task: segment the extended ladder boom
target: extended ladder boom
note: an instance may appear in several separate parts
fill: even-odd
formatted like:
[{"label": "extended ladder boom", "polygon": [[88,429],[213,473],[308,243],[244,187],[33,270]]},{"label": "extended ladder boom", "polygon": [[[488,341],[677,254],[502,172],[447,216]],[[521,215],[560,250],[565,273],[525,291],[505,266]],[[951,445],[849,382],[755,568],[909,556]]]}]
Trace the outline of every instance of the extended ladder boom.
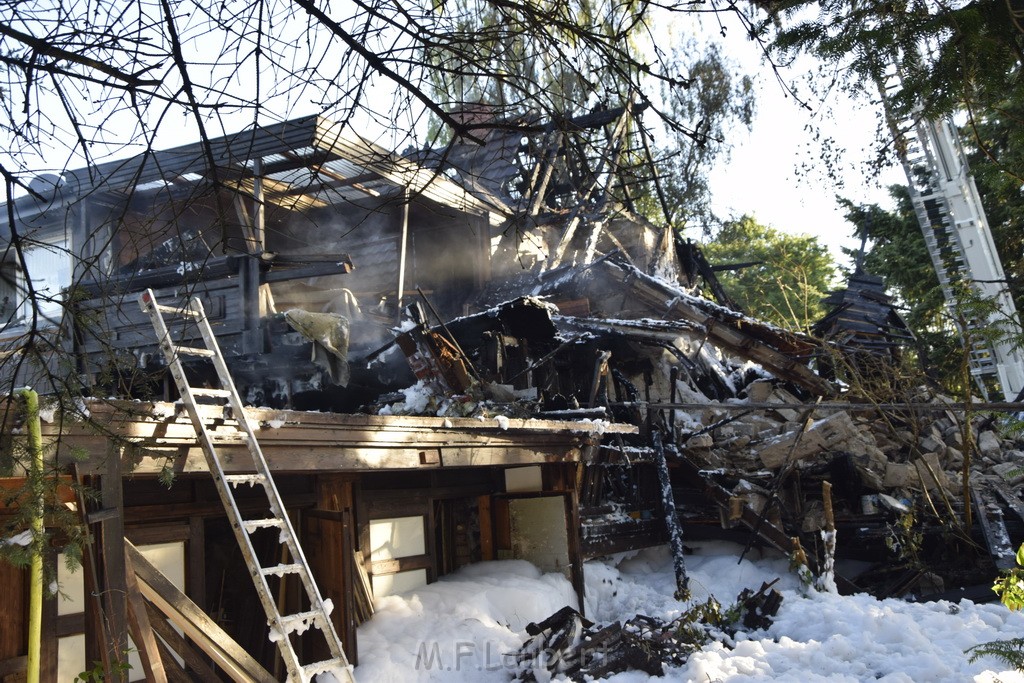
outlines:
[{"label": "extended ladder boom", "polygon": [[[969,349],[971,372],[986,398],[991,386],[997,382],[1006,401],[1013,401],[1024,388],[1024,358],[1006,337],[986,333],[993,327],[1004,330],[1019,329],[1019,319],[976,187],[968,166],[956,129],[949,119],[927,120],[917,112],[903,120],[894,120],[889,111],[889,122],[896,141],[897,152],[907,177],[911,200],[948,307],[953,308],[957,302],[957,284],[963,284],[972,288],[979,297],[995,302],[996,313],[986,318],[955,322]],[[897,87],[898,78],[893,75],[888,86],[881,86],[884,105],[887,91]]]},{"label": "extended ladder boom", "polygon": [[[325,604],[316,585],[266,461],[248,419],[202,305],[198,299],[192,297],[183,309],[159,305],[151,289],[140,295],[140,305],[150,317],[185,408],[194,426],[212,476],[267,617],[271,640],[277,643],[292,683],[309,683],[317,674],[330,673],[341,683],[355,683],[352,673],[330,618],[330,606]],[[226,474],[214,440],[198,408],[201,400],[212,400],[225,407],[226,416],[239,432],[228,441],[236,444],[242,441],[247,445],[251,461],[244,472]],[[310,610],[293,614],[281,614],[268,581],[274,576],[283,581],[290,576],[296,576],[302,585]],[[212,362],[221,384],[219,389],[196,388],[190,385],[180,359],[186,356],[205,358]],[[267,511],[263,517],[244,518],[235,499],[234,488],[240,485],[260,486],[266,494]],[[322,635],[331,656],[326,660],[305,664],[300,661],[299,649],[294,639],[308,629],[314,629]],[[251,537],[263,532],[276,533],[290,560],[268,565],[261,564]],[[198,328],[206,347],[183,346],[174,341],[163,316],[183,319]]]}]

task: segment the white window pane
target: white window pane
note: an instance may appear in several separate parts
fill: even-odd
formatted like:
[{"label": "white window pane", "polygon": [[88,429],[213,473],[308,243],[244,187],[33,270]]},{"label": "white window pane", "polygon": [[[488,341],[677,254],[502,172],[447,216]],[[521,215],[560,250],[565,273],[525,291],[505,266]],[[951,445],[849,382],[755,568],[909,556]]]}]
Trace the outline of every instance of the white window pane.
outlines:
[{"label": "white window pane", "polygon": [[[34,289],[36,293],[39,310],[43,315],[54,316],[61,312],[61,290],[71,285],[72,264],[66,238],[45,244],[34,245],[24,250],[25,264]],[[31,315],[31,309],[28,301],[24,301],[22,315],[27,316]]]},{"label": "white window pane", "polygon": [[403,593],[427,585],[427,573],[425,569],[418,569],[385,575],[376,575],[372,577],[372,586],[374,597],[378,598]]},{"label": "white window pane", "polygon": [[391,518],[374,520],[370,521],[370,539],[371,561],[388,560],[425,554],[426,550],[423,516],[409,516],[411,517]]}]

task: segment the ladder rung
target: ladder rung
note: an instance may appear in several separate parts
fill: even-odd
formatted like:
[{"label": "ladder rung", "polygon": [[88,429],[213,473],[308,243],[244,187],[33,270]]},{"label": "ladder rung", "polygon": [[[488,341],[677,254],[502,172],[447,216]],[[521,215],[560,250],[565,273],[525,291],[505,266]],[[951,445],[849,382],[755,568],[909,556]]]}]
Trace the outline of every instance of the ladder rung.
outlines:
[{"label": "ladder rung", "polygon": [[[210,441],[215,445],[242,445],[247,443],[249,435],[242,431],[232,434],[210,434]],[[241,481],[237,483],[263,483],[257,482]]]},{"label": "ladder rung", "polygon": [[244,520],[242,523],[243,528],[250,534],[259,529],[272,528],[284,529],[284,521],[278,518],[266,518],[268,519]]},{"label": "ladder rung", "polygon": [[[199,301],[194,299],[182,308],[158,305],[152,290],[146,290],[138,299],[151,321],[175,382],[186,406],[197,435],[202,442],[210,471],[214,473],[226,511],[232,519],[232,527],[253,579],[257,593],[272,627],[271,640],[276,642],[288,670],[288,680],[311,680],[319,674],[332,673],[343,683],[353,683],[352,673],[329,616],[329,610],[320,600],[313,577],[292,534],[284,508],[261,450],[252,432],[212,329]],[[289,575],[297,575],[315,608],[308,612],[284,616],[280,615],[266,578],[275,575],[283,581]],[[264,567],[258,563],[249,536],[261,529],[279,529],[278,538],[296,562]],[[214,360],[221,388],[192,388],[178,361],[178,356],[198,356]],[[242,485],[252,486],[261,484],[266,494],[272,517],[242,519],[232,489]],[[319,629],[328,645],[331,659],[304,665],[289,634],[305,632],[309,628]],[[201,340],[193,343],[205,344],[206,348],[178,345],[182,337],[172,338],[161,314],[191,318],[202,336]],[[218,454],[217,444],[226,446],[247,445],[251,458],[248,472],[224,474],[222,457]],[[207,422],[197,409],[201,398],[227,400],[221,405],[224,423]],[[212,401],[206,401],[202,406],[210,409]]]},{"label": "ladder rung", "polygon": [[[302,668],[305,675],[304,680],[314,680],[314,677],[323,673],[331,673],[335,674],[335,678],[341,683],[352,680],[352,672],[348,662],[340,658],[330,659],[307,665]],[[343,679],[337,675],[344,669]]]},{"label": "ladder rung", "polygon": [[194,396],[216,398],[229,398],[231,395],[231,391],[224,389],[198,388],[192,388],[191,391]]},{"label": "ladder rung", "polygon": [[159,304],[155,304],[154,308],[164,314],[184,317],[199,318],[200,316],[197,312],[190,308],[181,308]]},{"label": "ladder rung", "polygon": [[235,487],[246,484],[251,486],[257,484],[266,484],[266,477],[261,474],[237,474],[235,475],[224,475],[224,481]]},{"label": "ladder rung", "polygon": [[171,348],[177,355],[189,355],[203,357],[213,357],[216,355],[214,351],[205,348],[181,346],[176,346]]},{"label": "ladder rung", "polygon": [[296,563],[291,564],[281,564],[271,567],[261,567],[260,572],[265,576],[275,576],[282,577],[287,574],[297,574],[304,571],[303,565]]},{"label": "ladder rung", "polygon": [[312,610],[312,611],[297,613],[289,615],[284,615],[280,617],[281,624],[284,628],[287,635],[295,631],[300,634],[311,626],[318,626],[318,622],[322,623],[325,616],[323,612],[318,610]]}]

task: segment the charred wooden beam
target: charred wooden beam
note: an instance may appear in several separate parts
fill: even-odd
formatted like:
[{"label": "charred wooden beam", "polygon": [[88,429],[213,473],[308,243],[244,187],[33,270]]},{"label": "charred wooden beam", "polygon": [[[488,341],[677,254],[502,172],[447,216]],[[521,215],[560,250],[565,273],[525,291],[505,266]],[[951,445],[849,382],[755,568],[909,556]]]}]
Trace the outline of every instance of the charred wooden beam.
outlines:
[{"label": "charred wooden beam", "polygon": [[653,448],[661,492],[661,500],[670,541],[676,582],[675,598],[679,600],[688,600],[690,596],[689,581],[685,567],[682,527],[679,521],[668,468],[660,433],[656,430],[651,433]]}]

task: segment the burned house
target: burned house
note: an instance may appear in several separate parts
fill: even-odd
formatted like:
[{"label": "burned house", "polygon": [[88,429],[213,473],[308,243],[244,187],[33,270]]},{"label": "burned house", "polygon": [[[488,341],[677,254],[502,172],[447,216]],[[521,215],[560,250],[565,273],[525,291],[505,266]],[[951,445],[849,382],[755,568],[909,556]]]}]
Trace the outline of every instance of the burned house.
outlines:
[{"label": "burned house", "polygon": [[[288,671],[268,637],[267,617],[248,578],[255,562],[288,566],[277,531],[253,534],[253,560],[238,548],[194,420],[204,423],[227,477],[252,477],[248,445],[257,440],[320,591],[335,607],[329,616],[349,662],[357,664],[356,626],[371,615],[374,598],[428,583],[470,562],[525,558],[547,571],[562,571],[581,592],[584,559],[667,541],[666,498],[677,498],[685,534],[722,534],[792,552],[794,535],[814,533],[799,482],[826,479],[839,448],[861,485],[841,491],[840,516],[898,472],[913,487],[901,444],[865,429],[861,413],[831,418],[806,408],[838,392],[810,366],[820,349],[814,340],[764,324],[698,293],[698,277],[672,233],[634,214],[623,168],[626,111],[619,108],[553,124],[528,118],[489,129],[482,141],[398,155],[315,116],[66,174],[14,203],[10,238],[23,240],[26,270],[8,256],[6,346],[9,378],[69,397],[44,425],[55,467],[99,495],[74,502],[93,536],[80,574],[61,578],[72,600],[46,602],[47,680],[61,680],[100,660],[108,669],[122,657],[131,630],[144,661],[132,663],[132,680],[158,666],[208,679],[278,680]],[[179,379],[140,300],[145,291],[169,311],[200,301],[220,349],[182,362]],[[5,622],[19,625],[0,641],[0,681],[24,668],[24,601],[14,600],[4,607]],[[221,357],[245,407],[232,410],[184,397],[182,383],[210,396],[219,390],[208,356]],[[300,613],[310,607],[300,590],[276,575],[267,584],[279,608]],[[203,346],[202,329],[186,319],[168,322],[170,343],[181,349]],[[235,486],[230,496],[242,511],[264,504],[259,486]],[[46,353],[25,353],[25,334],[37,330],[53,341]],[[932,473],[935,487],[951,456],[940,431]],[[323,646],[297,634],[294,648],[310,660],[324,657]],[[0,563],[9,584],[25,580],[21,571]],[[26,283],[38,293],[34,310],[25,299]],[[30,326],[33,311],[52,323]]]}]

